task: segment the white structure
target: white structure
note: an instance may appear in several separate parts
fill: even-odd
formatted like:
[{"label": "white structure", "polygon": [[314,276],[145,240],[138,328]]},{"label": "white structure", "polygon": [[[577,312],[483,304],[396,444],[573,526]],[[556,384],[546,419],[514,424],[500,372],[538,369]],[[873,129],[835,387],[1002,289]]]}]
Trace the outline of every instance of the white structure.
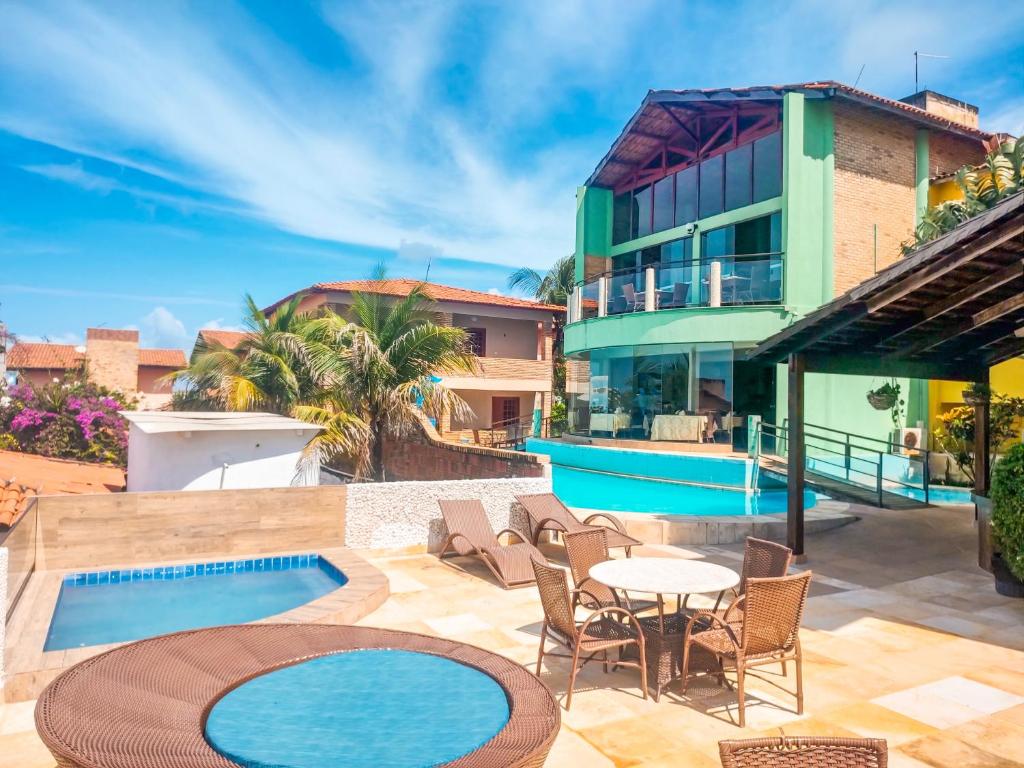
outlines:
[{"label": "white structure", "polygon": [[303,449],[322,427],[275,414],[253,413],[127,411],[121,413],[130,423],[128,454],[127,487],[128,492],[139,491],[193,490],[256,488],[318,484],[319,467],[313,464],[306,473],[298,471]]}]

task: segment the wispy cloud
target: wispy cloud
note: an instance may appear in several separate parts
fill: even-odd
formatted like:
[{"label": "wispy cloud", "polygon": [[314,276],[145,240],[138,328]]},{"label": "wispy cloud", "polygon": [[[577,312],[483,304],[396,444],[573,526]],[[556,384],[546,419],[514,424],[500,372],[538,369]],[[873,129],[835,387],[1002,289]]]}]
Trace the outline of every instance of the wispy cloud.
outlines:
[{"label": "wispy cloud", "polygon": [[207,305],[214,306],[236,306],[236,303],[207,297],[179,295],[151,295],[136,293],[110,292],[79,289],[67,289],[56,287],[35,286],[20,284],[0,284],[0,292],[15,294],[30,294],[56,297],[102,299],[153,304]]}]

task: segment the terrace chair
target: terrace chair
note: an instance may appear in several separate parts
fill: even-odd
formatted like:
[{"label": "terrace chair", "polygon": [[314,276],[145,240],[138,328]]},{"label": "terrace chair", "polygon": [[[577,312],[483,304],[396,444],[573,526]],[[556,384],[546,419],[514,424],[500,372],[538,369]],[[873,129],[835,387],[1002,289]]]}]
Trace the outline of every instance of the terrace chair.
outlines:
[{"label": "terrace chair", "polygon": [[[613,606],[622,607],[622,602],[614,590],[590,577],[590,570],[593,566],[611,559],[608,547],[608,531],[598,526],[564,535],[565,550],[578,599],[577,602],[585,608],[594,609]],[[655,604],[649,601],[629,601],[625,607],[635,613],[652,608]]]},{"label": "terrace chair", "polygon": [[[639,668],[643,698],[647,699],[647,672],[643,631],[635,615],[626,609],[618,606],[608,606],[597,609],[579,624],[575,619],[574,606],[579,598],[580,590],[569,590],[566,572],[535,559],[532,563],[544,613],[536,670],[536,674],[540,677],[544,656],[554,656],[572,659],[565,704],[566,710],[570,709],[573,690],[577,673],[585,664],[599,657],[607,674],[610,661],[608,651],[618,650],[618,658],[613,662],[616,666]],[[545,646],[548,637],[569,651],[571,655],[547,652]],[[622,649],[636,647],[638,661],[622,660]],[[590,596],[585,599],[596,601],[596,597]]]},{"label": "terrace chair", "polygon": [[[505,589],[526,586],[534,582],[534,573],[529,561],[534,558],[544,559],[541,553],[516,530],[505,529],[495,536],[482,504],[478,499],[464,500],[439,500],[442,516],[449,534],[437,557],[443,559],[447,556],[475,556],[481,560]],[[507,533],[518,538],[520,543],[502,545],[497,537]]]},{"label": "terrace chair", "polygon": [[623,296],[629,309],[634,312],[643,309],[644,305],[644,299],[637,296],[634,286],[628,282],[622,285]]},{"label": "terrace chair", "polygon": [[775,578],[748,578],[745,588],[742,622],[738,626],[727,623],[711,611],[697,611],[689,623],[683,638],[682,683],[684,694],[688,686],[691,646],[696,646],[714,656],[719,664],[718,680],[725,683],[724,664],[727,660],[736,668],[740,727],[745,727],[744,683],[746,672],[749,668],[795,660],[797,714],[803,714],[802,654],[799,639],[799,631],[811,577],[810,570],[799,574]]},{"label": "terrace chair", "polygon": [[690,283],[674,282],[670,300],[666,303],[662,305],[662,308],[673,308],[686,307],[690,288]]},{"label": "terrace chair", "polygon": [[741,624],[743,620],[743,597],[748,578],[778,578],[786,575],[792,560],[792,550],[781,544],[748,536],[745,541],[744,555],[740,581],[733,591],[736,599],[724,610],[714,610],[715,614],[728,624]]},{"label": "terrace chair", "polygon": [[887,768],[887,743],[884,739],[827,737],[795,737],[783,736],[740,740],[725,740],[719,742],[720,755],[722,768]]},{"label": "terrace chair", "polygon": [[[580,522],[552,492],[542,494],[519,495],[515,497],[527,511],[532,531],[533,544],[537,545],[541,533],[545,530],[555,531],[563,534],[598,528],[605,530],[607,534],[607,546],[611,548],[623,547],[627,557],[631,556],[631,547],[642,545],[640,541],[626,534],[624,525],[612,514],[600,512],[592,514]],[[609,521],[610,525],[592,525],[591,520],[602,519]]]}]

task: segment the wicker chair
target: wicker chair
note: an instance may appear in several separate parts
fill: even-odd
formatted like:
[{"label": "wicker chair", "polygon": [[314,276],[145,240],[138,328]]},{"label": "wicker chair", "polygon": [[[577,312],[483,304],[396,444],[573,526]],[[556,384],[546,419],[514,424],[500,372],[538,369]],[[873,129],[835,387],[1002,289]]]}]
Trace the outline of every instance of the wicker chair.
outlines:
[{"label": "wicker chair", "polygon": [[[614,590],[590,577],[590,570],[593,566],[611,559],[607,541],[607,530],[596,527],[564,535],[565,550],[576,591],[579,595],[577,602],[585,608],[594,609],[611,606],[623,606],[623,602]],[[625,607],[634,613],[639,613],[657,606],[653,601],[627,600]]]},{"label": "wicker chair", "polygon": [[[786,575],[792,560],[792,550],[779,543],[748,537],[745,542],[744,557],[740,581],[734,592],[736,598],[740,598],[745,592],[746,583],[748,578],[778,578]],[[729,624],[741,624],[743,619],[742,600],[736,599],[727,609],[715,612]]]},{"label": "wicker chair", "polygon": [[[563,534],[598,528],[606,530],[608,547],[613,548],[624,547],[628,558],[631,554],[631,548],[643,544],[638,540],[627,535],[623,524],[615,517],[607,513],[594,513],[580,523],[555,495],[551,493],[542,494],[517,495],[516,499],[526,509],[532,529],[533,545],[537,545],[541,533],[545,530],[555,531]],[[610,525],[593,525],[591,521],[605,519]]]},{"label": "wicker chair", "polygon": [[887,742],[883,739],[868,739],[823,737],[772,737],[743,740],[727,740],[719,742],[720,755],[723,768],[887,768]]},{"label": "wicker chair", "polygon": [[[687,689],[691,645],[713,654],[719,664],[718,679],[724,683],[724,661],[730,661],[736,668],[739,706],[739,726],[745,726],[744,678],[748,668],[795,660],[797,713],[803,713],[802,654],[799,639],[799,631],[812,573],[808,571],[791,576],[764,579],[748,578],[746,592],[737,602],[742,602],[743,616],[741,625],[730,625],[712,611],[697,611],[688,625],[683,641],[683,692]],[[701,631],[704,626],[711,626],[705,631]]]},{"label": "wicker chair", "polygon": [[[476,556],[482,561],[505,589],[526,586],[534,582],[534,574],[530,563],[533,558],[544,559],[542,554],[517,531],[508,528],[495,535],[482,504],[478,499],[465,500],[440,500],[439,505],[449,534],[437,557],[442,558],[449,556]],[[518,538],[521,543],[501,545],[498,537],[506,533]]]},{"label": "wicker chair", "polygon": [[[613,662],[618,666],[639,668],[643,698],[647,699],[647,674],[643,632],[635,615],[623,608],[615,606],[604,607],[594,611],[581,623],[575,622],[574,599],[579,591],[569,591],[566,572],[535,560],[532,563],[544,613],[544,619],[539,645],[536,674],[540,676],[543,660],[546,655],[572,659],[572,667],[569,676],[565,706],[569,710],[577,672],[587,663],[599,657],[607,674],[610,661],[608,651],[613,650],[619,651],[619,657]],[[571,655],[549,652],[544,649],[548,637],[570,651]],[[629,646],[637,649],[638,661],[622,660],[621,651]],[[596,601],[596,597],[588,596],[590,600]]]}]

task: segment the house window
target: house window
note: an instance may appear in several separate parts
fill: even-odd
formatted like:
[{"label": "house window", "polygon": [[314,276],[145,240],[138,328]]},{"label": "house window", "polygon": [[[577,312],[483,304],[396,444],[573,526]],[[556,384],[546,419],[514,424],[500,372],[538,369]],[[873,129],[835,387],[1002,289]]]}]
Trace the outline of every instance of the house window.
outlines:
[{"label": "house window", "polygon": [[515,397],[492,397],[492,426],[496,424],[516,420],[520,417],[520,405],[519,398]]},{"label": "house window", "polygon": [[731,210],[746,206],[751,204],[752,186],[752,144],[745,144],[725,154],[725,210]]},{"label": "house window", "polygon": [[673,184],[674,180],[671,175],[656,182],[653,188],[653,231],[657,232],[669,229],[673,226]]},{"label": "house window", "polygon": [[696,221],[698,217],[698,165],[693,165],[681,171],[675,175],[676,181],[675,206],[675,222],[676,226]]},{"label": "house window", "polygon": [[635,190],[633,195],[632,222],[632,238],[638,238],[651,234],[652,218],[652,188],[648,185]]},{"label": "house window", "polygon": [[464,329],[468,339],[468,344],[471,352],[478,357],[484,357],[486,354],[486,328],[466,328]]},{"label": "house window", "polygon": [[700,163],[699,196],[699,214],[702,219],[723,212],[723,155],[718,155]]},{"label": "house window", "polygon": [[756,141],[753,145],[753,201],[757,202],[782,195],[782,151],[781,131],[777,131]]},{"label": "house window", "polygon": [[613,229],[612,240],[613,244],[617,244],[625,242],[632,239],[631,218],[632,197],[630,191],[622,194],[615,196],[613,206]]}]

